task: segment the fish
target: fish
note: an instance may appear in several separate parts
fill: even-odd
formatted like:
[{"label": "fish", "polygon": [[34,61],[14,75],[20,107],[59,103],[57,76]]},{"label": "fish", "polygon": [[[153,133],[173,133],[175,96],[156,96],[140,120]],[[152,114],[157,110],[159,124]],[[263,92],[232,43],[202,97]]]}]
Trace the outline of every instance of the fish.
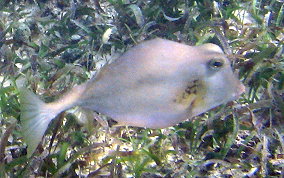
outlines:
[{"label": "fish", "polygon": [[43,102],[39,97],[27,89],[21,89],[20,93],[21,115],[21,123],[23,138],[28,146],[27,151],[28,158],[34,153],[38,145],[42,139],[49,124],[58,114],[73,107],[78,106],[86,110],[91,111],[109,116],[120,125],[150,128],[155,129],[166,128],[201,114],[217,106],[239,98],[241,94],[245,92],[245,87],[237,77],[233,71],[229,60],[218,45],[210,43],[197,46],[190,46],[182,43],[160,38],[156,38],[151,40],[146,40],[131,48],[114,61],[104,66],[96,76],[83,84],[75,86],[68,92],[53,102],[47,103]]}]

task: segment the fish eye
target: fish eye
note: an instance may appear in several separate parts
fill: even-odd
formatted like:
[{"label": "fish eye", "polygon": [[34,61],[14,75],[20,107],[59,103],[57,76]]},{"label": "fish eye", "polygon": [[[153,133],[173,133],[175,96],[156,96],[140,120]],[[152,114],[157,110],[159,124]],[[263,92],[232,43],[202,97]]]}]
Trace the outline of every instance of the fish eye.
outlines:
[{"label": "fish eye", "polygon": [[217,70],[223,67],[224,63],[224,60],[219,58],[214,59],[216,58],[212,59],[209,61],[209,67],[212,69]]}]

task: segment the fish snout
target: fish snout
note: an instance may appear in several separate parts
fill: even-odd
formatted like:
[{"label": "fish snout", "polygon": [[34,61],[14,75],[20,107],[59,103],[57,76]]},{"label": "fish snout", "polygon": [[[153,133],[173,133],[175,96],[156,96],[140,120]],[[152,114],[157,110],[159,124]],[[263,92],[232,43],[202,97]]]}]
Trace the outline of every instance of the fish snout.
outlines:
[{"label": "fish snout", "polygon": [[237,99],[240,95],[244,93],[246,89],[244,85],[240,82],[238,82],[236,86],[236,89],[234,94],[234,98],[236,98]]}]

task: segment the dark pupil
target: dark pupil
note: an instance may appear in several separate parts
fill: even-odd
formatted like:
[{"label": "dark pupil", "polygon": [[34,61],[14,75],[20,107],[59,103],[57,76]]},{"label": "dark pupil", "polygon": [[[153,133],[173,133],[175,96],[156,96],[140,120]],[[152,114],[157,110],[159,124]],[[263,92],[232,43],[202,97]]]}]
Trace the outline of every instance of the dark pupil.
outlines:
[{"label": "dark pupil", "polygon": [[220,67],[224,64],[222,62],[216,61],[213,63],[214,68],[215,67]]}]

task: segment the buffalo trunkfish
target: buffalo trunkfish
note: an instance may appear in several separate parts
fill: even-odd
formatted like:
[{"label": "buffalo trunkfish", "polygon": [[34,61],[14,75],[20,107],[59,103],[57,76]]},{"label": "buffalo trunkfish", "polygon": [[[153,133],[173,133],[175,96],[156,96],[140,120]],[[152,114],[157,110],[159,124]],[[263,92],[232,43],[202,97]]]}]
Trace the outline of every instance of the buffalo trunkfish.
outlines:
[{"label": "buffalo trunkfish", "polygon": [[171,126],[205,112],[212,108],[236,99],[244,92],[245,88],[243,84],[238,80],[231,69],[230,62],[219,46],[210,43],[198,46],[190,46],[168,40],[158,38],[143,42],[130,49],[112,63],[104,66],[97,76],[83,84],[76,86],[67,93],[54,102],[49,103],[45,103],[30,91],[23,89],[20,94],[21,108],[21,118],[23,137],[28,146],[28,157],[33,153],[41,140],[49,124],[59,113],[75,106],[107,115],[117,121],[119,125],[123,125],[152,128],[163,128]]}]

